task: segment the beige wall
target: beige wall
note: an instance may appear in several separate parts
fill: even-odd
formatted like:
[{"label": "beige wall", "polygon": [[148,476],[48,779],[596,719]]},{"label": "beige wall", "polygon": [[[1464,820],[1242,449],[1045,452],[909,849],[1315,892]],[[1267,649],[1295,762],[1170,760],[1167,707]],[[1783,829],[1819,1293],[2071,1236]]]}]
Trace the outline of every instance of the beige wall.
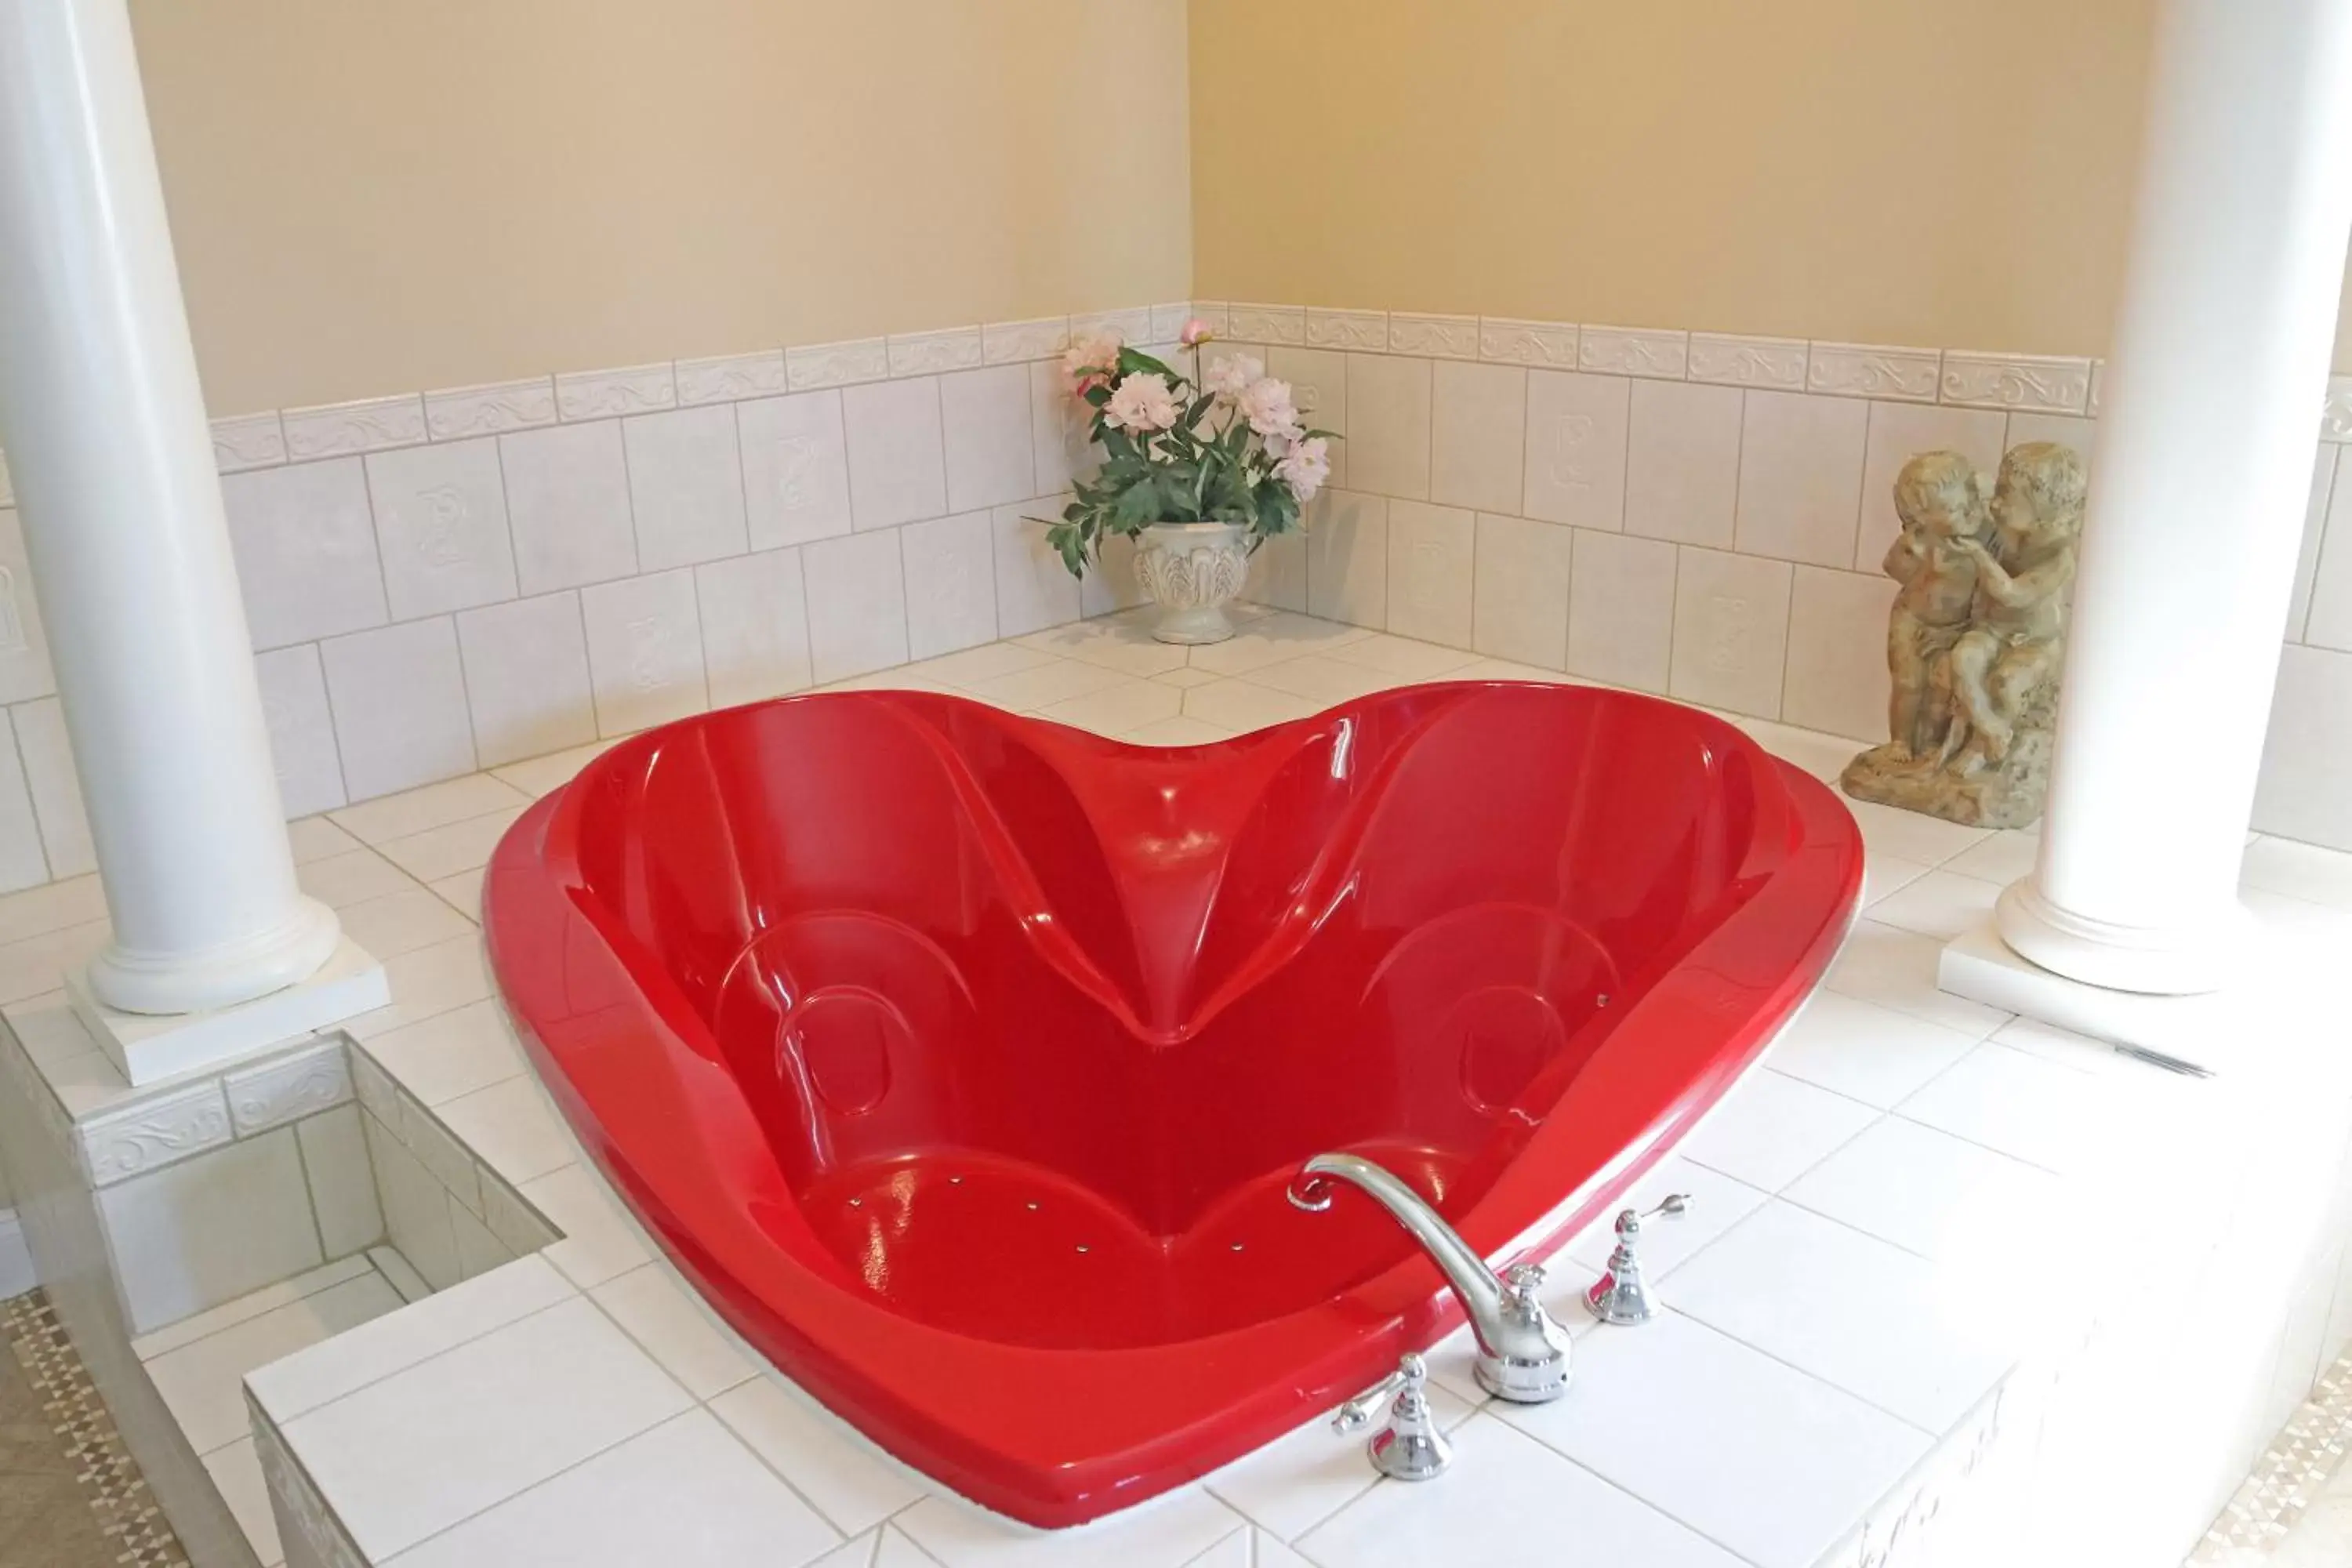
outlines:
[{"label": "beige wall", "polygon": [[1190,272],[1185,6],[1169,0],[401,0],[401,4],[270,0],[132,0],[142,61],[208,399],[216,415],[494,379],[1184,298]]},{"label": "beige wall", "polygon": [[1192,0],[1196,284],[1202,295],[2053,353],[2104,353],[2126,235],[2154,0]]}]

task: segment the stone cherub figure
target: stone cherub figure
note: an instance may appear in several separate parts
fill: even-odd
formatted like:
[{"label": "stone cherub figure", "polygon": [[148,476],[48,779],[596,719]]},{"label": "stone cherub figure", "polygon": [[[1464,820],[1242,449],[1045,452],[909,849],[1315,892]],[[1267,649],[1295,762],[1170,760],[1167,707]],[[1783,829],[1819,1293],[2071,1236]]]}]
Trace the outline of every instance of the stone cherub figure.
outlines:
[{"label": "stone cherub figure", "polygon": [[1847,794],[1979,826],[2024,826],[2038,819],[2044,801],[2066,619],[2087,489],[2083,461],[2073,449],[2050,442],[2013,447],[2004,458],[1990,505],[1992,534],[1985,539],[1981,504],[1970,510],[1968,498],[1981,494],[1964,458],[1949,453],[1926,454],[1906,465],[1895,486],[1904,533],[1888,553],[1885,569],[1903,585],[1890,619],[1888,655],[1893,685],[1890,742],[1856,757],[1842,777]]}]

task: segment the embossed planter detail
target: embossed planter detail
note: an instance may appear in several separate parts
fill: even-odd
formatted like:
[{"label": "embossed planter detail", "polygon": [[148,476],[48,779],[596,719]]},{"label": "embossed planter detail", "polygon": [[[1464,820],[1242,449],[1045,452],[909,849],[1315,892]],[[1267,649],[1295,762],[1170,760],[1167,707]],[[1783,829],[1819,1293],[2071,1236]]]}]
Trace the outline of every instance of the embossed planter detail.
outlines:
[{"label": "embossed planter detail", "polygon": [[1221,522],[1153,523],[1139,535],[1135,566],[1139,585],[1162,613],[1152,632],[1155,639],[1171,644],[1196,645],[1222,642],[1234,634],[1223,607],[1239,596],[1246,579],[1249,551],[1241,526]]}]

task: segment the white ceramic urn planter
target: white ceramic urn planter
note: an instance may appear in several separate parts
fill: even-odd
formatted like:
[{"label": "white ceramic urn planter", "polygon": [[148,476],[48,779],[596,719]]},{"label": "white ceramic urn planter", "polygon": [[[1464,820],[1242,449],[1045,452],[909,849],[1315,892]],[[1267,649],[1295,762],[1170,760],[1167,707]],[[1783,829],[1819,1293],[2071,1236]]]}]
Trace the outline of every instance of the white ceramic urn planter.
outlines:
[{"label": "white ceramic urn planter", "polygon": [[1234,634],[1223,607],[1238,597],[1246,581],[1249,554],[1247,532],[1240,524],[1203,521],[1159,523],[1146,527],[1138,538],[1135,566],[1140,587],[1161,613],[1151,635],[1166,644],[1196,645],[1222,642]]}]

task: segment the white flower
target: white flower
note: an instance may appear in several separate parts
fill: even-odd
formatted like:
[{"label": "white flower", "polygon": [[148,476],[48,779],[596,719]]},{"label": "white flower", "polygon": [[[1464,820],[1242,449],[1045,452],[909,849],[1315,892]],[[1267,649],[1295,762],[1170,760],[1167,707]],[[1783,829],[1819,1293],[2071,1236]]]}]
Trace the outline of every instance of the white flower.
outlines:
[{"label": "white flower", "polygon": [[1205,378],[1207,391],[1216,396],[1230,400],[1238,399],[1250,385],[1264,376],[1265,369],[1263,363],[1253,356],[1244,354],[1229,358],[1220,357],[1213,362]]},{"label": "white flower", "polygon": [[1329,478],[1328,443],[1321,437],[1293,442],[1275,468],[1276,476],[1289,487],[1300,503],[1310,502]]},{"label": "white flower", "polygon": [[1176,426],[1181,411],[1169,382],[1158,374],[1139,374],[1127,377],[1113,392],[1103,411],[1110,425],[1131,431],[1166,430]]},{"label": "white flower", "polygon": [[1251,383],[1238,397],[1238,407],[1254,430],[1272,445],[1297,440],[1301,429],[1291,384],[1270,377],[1263,377]]}]

